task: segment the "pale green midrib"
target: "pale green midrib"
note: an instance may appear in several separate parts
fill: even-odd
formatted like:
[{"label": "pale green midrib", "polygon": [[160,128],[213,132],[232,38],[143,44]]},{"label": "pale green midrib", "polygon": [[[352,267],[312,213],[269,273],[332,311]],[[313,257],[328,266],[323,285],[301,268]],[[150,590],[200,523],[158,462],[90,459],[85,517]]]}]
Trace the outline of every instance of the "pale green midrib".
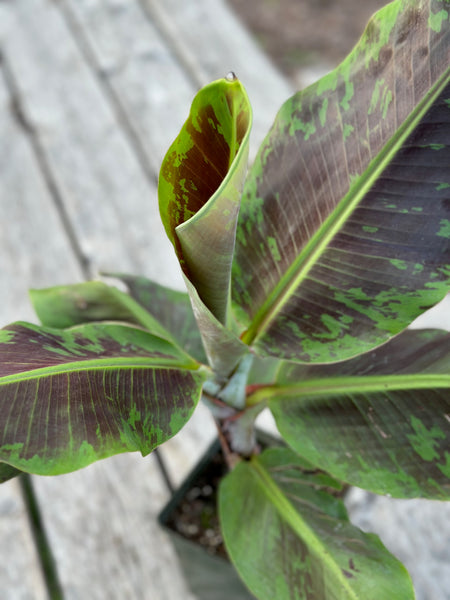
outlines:
[{"label": "pale green midrib", "polygon": [[155,317],[150,313],[137,301],[129,295],[117,289],[113,291],[119,301],[123,303],[137,322],[151,334],[171,342],[175,346],[179,347],[178,343],[170,332],[162,325],[157,321]]},{"label": "pale green midrib", "polygon": [[160,338],[171,343],[177,350],[189,360],[195,361],[195,359],[189,355],[169,330],[159,323],[159,321],[136,300],[132,296],[117,289],[113,291],[118,299],[123,302],[126,307],[134,317],[139,325],[152,335]]},{"label": "pale green midrib", "polygon": [[251,461],[250,467],[254,469],[262,484],[261,487],[264,493],[275,508],[282,519],[288,524],[311,551],[320,557],[322,563],[336,578],[342,584],[342,588],[348,593],[347,600],[359,600],[358,596],[341,570],[341,569],[332,558],[329,551],[306,523],[264,468],[260,464],[257,458]]},{"label": "pale green midrib", "polygon": [[323,378],[307,380],[297,384],[268,386],[257,391],[248,398],[247,407],[263,402],[291,399],[308,398],[322,396],[340,396],[348,394],[367,394],[383,392],[416,390],[425,389],[450,389],[450,375],[434,374],[417,374],[415,375],[395,375]]},{"label": "pale green midrib", "polygon": [[75,361],[58,365],[41,367],[18,373],[0,377],[0,386],[21,381],[36,379],[41,379],[47,376],[86,371],[104,371],[122,369],[160,369],[185,370],[193,372],[200,371],[198,364],[176,362],[175,360],[158,358],[156,362],[153,358],[138,357],[131,359],[116,358],[100,359],[107,361],[107,364],[100,364],[98,359]]},{"label": "pale green midrib", "polygon": [[365,171],[349,189],[347,193],[317,231],[280,280],[278,284],[256,314],[242,338],[245,343],[250,345],[265,332],[294,292],[306,278],[308,274],[327,247],[329,243],[372,186],[412,132],[434,103],[450,80],[450,66],[408,116],[396,132],[389,140],[378,154],[369,164]]}]

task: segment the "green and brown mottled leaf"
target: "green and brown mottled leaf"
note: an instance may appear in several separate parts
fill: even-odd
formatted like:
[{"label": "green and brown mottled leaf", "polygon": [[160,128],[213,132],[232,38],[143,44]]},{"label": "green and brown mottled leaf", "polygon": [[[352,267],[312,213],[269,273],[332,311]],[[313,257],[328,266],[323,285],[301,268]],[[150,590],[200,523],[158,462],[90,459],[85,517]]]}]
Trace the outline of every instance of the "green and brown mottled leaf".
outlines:
[{"label": "green and brown mottled leaf", "polygon": [[188,294],[161,285],[144,277],[126,274],[104,273],[104,276],[116,278],[125,283],[132,298],[155,318],[157,322],[167,330],[183,349],[200,362],[207,363],[200,333],[192,308]]},{"label": "green and brown mottled leaf", "polygon": [[24,323],[15,323],[0,331],[0,460],[15,468],[31,473],[51,475],[73,471],[100,459],[119,453],[138,450],[144,455],[175,434],[189,419],[198,401],[205,376],[196,362],[174,345],[145,331],[121,324],[90,324],[63,331]]},{"label": "green and brown mottled leaf", "polygon": [[233,308],[243,330],[242,339],[260,353],[302,362],[334,362],[370,350],[404,329],[418,315],[441,300],[450,289],[450,13],[439,0],[396,0],[374,15],[357,47],[338,68],[310,87],[292,97],[283,106],[258,155],[245,187],[238,224],[232,284]]},{"label": "green and brown mottled leaf", "polygon": [[90,281],[81,283],[30,290],[30,297],[37,315],[44,326],[63,329],[90,322],[107,321],[122,321],[140,325],[156,336],[171,340],[174,340],[171,334],[158,319],[132,297],[113,286],[109,286],[99,281]]},{"label": "green and brown mottled leaf", "polygon": [[409,330],[382,346],[360,357],[332,365],[283,365],[278,374],[278,384],[257,391],[247,399],[250,405],[264,399],[268,402],[282,437],[297,453],[341,480],[376,493],[389,494],[395,497],[425,497],[439,499],[450,499],[450,333],[434,330]]},{"label": "green and brown mottled leaf", "polygon": [[251,110],[245,90],[235,77],[214,81],[200,90],[194,99],[189,116],[180,133],[168,151],[161,168],[158,190],[161,216],[168,235],[174,246],[184,273],[195,288],[202,301],[218,320],[224,324],[227,319],[231,267],[242,188],[247,167],[249,133],[251,124]]},{"label": "green and brown mottled leaf", "polygon": [[220,518],[226,546],[231,559],[240,575],[252,593],[261,600],[414,600],[414,593],[410,579],[405,569],[384,547],[377,536],[364,533],[350,524],[342,501],[329,492],[340,490],[340,484],[299,457],[288,448],[270,449],[249,461],[242,462],[222,481],[219,494]]},{"label": "green and brown mottled leaf", "polygon": [[220,323],[203,303],[194,287],[185,276],[185,281],[189,294],[172,290],[142,277],[138,277],[131,275],[109,274],[109,276],[117,278],[124,282],[128,287],[131,297],[150,313],[155,318],[159,324],[165,328],[184,350],[201,362],[211,364],[218,374],[225,376],[231,373],[244,353],[248,352],[248,348],[230,331]]}]

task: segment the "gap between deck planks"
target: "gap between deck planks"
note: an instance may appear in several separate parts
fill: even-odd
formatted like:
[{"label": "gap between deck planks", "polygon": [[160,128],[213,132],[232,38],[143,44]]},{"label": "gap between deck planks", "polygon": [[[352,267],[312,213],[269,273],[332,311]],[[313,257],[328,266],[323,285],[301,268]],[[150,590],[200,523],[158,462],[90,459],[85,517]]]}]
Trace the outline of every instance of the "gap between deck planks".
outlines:
[{"label": "gap between deck planks", "polygon": [[[0,140],[8,140],[8,147],[0,147],[1,207],[6,209],[0,228],[2,307],[2,323],[18,318],[33,318],[25,296],[27,288],[82,280],[83,270],[94,276],[100,269],[143,273],[167,285],[183,287],[177,265],[158,218],[155,183],[161,158],[186,116],[197,86],[234,70],[246,85],[255,114],[252,149],[253,154],[282,102],[292,90],[260,52],[235,17],[221,0],[106,0],[33,1],[0,2],[0,51],[11,80],[8,90],[0,86]],[[35,486],[67,598],[139,598],[155,600],[189,598],[171,549],[154,520],[167,495],[152,456],[145,459],[135,455],[124,455],[101,462],[75,474],[48,479],[35,477]],[[15,481],[0,489],[0,497],[9,509],[0,508],[2,540],[12,540],[6,549],[10,563],[28,572],[23,581],[9,575],[11,567],[0,572],[0,598],[6,585],[6,599],[45,597],[43,587],[36,584],[40,577]],[[215,432],[206,411],[201,408],[184,432],[163,447],[171,474],[178,482]],[[16,87],[15,116],[9,109],[11,88]],[[14,524],[7,530],[11,514]]]}]

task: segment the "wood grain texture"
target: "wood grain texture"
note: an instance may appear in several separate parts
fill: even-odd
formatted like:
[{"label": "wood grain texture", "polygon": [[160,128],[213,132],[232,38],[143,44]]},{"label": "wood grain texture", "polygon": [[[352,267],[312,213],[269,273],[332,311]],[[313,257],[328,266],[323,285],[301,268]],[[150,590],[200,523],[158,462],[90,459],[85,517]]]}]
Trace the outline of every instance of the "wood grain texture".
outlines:
[{"label": "wood grain texture", "polygon": [[47,594],[40,567],[39,561],[33,541],[18,481],[14,479],[2,484],[0,493],[0,594],[9,600],[46,600]]},{"label": "wood grain texture", "polygon": [[[87,64],[57,4],[40,0],[29,10],[26,2],[19,2],[5,6],[15,15],[2,37],[2,52],[16,78],[24,113],[35,130],[53,178],[83,253],[90,265],[91,274],[99,270],[143,272],[166,283],[176,280],[179,269],[159,220],[155,186],[144,172],[136,156],[111,102],[91,65]],[[164,262],[157,260],[158,256],[164,256]]]},{"label": "wood grain texture", "polygon": [[147,16],[138,2],[126,0],[112,1],[67,0],[61,5],[67,21],[84,55],[100,78],[121,120],[121,125],[130,136],[135,149],[140,154],[144,168],[156,180],[162,160],[167,149],[177,135],[187,115],[196,87],[181,65],[174,59],[172,50],[156,26]]},{"label": "wood grain texture", "polygon": [[292,87],[275,68],[271,61],[263,52],[224,0],[192,0],[185,2],[178,0],[142,0],[142,3],[163,33],[179,59],[199,86],[225,76],[229,71],[233,71],[245,86],[253,109],[253,123],[250,144],[250,156],[252,160],[283,101],[293,93]]},{"label": "wood grain texture", "polygon": [[[82,277],[81,269],[75,259],[67,236],[36,156],[13,93],[6,84],[4,71],[0,68],[0,204],[2,217],[0,221],[0,291],[1,297],[0,326],[18,319],[36,320],[29,302],[27,292],[29,287],[63,282],[68,278],[74,281],[80,281]],[[47,596],[39,562],[34,545],[20,488],[17,480],[11,480],[0,487],[0,595],[11,600],[44,600]]]},{"label": "wood grain texture", "polygon": [[[81,281],[81,270],[73,256],[69,241],[31,144],[19,111],[16,99],[6,85],[4,74],[0,69],[0,204],[1,208],[0,233],[1,258],[0,263],[0,287],[1,297],[0,318],[1,326],[8,322],[19,319],[35,319],[28,298],[27,292],[30,287],[63,283],[68,278],[74,281]],[[52,236],[46,235],[51,230]]]},{"label": "wood grain texture", "polygon": [[124,454],[95,464],[81,471],[67,475],[51,478],[34,478],[35,487],[46,517],[48,535],[58,567],[66,600],[103,599],[121,600],[125,598],[140,600],[172,600],[176,598],[192,600],[181,576],[175,554],[166,536],[157,523],[157,515],[168,497],[153,456],[145,458],[135,454]]}]

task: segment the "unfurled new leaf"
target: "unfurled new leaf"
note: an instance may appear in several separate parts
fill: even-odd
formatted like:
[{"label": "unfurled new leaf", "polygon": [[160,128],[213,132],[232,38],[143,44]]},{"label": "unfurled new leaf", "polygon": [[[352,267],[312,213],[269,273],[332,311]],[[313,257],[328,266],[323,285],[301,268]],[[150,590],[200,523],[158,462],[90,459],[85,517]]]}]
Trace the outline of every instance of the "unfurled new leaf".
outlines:
[{"label": "unfurled new leaf", "polygon": [[203,302],[193,284],[185,276],[185,282],[192,304],[196,320],[201,334],[204,347],[209,363],[219,378],[226,378],[231,374],[244,354],[248,353],[248,347],[229,329],[219,322],[216,318]]},{"label": "unfurled new leaf", "polygon": [[292,97],[281,109],[246,181],[239,219],[232,281],[233,307],[243,329],[242,339],[258,352],[301,362],[331,362],[354,356],[378,346],[405,328],[416,316],[442,299],[450,288],[450,168],[450,14],[439,0],[397,0],[374,15],[358,45],[340,66],[317,83]]},{"label": "unfurled new leaf", "polygon": [[377,536],[363,533],[349,523],[343,502],[329,492],[339,490],[340,484],[286,448],[280,448],[267,451],[249,461],[242,462],[222,481],[219,498],[220,517],[226,546],[231,559],[246,585],[259,600],[303,600],[307,598],[322,600],[413,600],[414,594],[409,576],[404,568],[383,546]]},{"label": "unfurled new leaf", "polygon": [[144,455],[175,434],[189,419],[198,401],[204,377],[196,362],[174,345],[143,330],[119,324],[102,325],[94,324],[77,327],[64,331],[17,322],[0,331],[0,461],[27,472],[46,475],[60,474],[81,468],[96,460],[122,452],[139,450]]}]

